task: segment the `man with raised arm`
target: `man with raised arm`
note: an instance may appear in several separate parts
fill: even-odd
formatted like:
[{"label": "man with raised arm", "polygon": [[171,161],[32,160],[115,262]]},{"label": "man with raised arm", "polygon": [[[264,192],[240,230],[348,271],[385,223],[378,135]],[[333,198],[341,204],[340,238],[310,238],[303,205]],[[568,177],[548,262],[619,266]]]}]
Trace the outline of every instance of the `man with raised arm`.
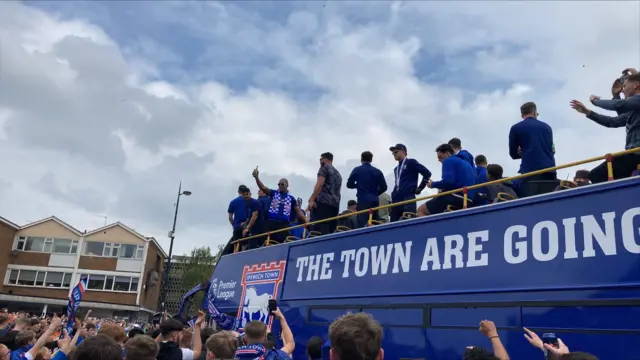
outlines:
[{"label": "man with raised arm", "polygon": [[[573,99],[570,104],[572,108],[580,113],[585,114],[587,118],[605,127],[612,128],[626,127],[626,138],[625,149],[627,150],[640,147],[640,74],[636,73],[625,78],[622,91],[625,97],[624,99],[620,99],[604,100],[597,96],[592,95],[590,98],[592,104],[603,109],[613,111],[617,111],[620,115],[613,117],[602,115],[590,110],[582,102]],[[612,159],[613,175],[615,179],[629,178],[640,163],[640,153],[632,153],[616,157]],[[593,184],[607,181],[608,177],[607,162],[605,161],[590,171],[589,178]]]},{"label": "man with raised arm", "polygon": [[299,207],[295,198],[288,192],[288,180],[283,178],[278,183],[278,190],[272,190],[265,186],[259,178],[259,172],[257,168],[252,173],[257,185],[262,192],[269,196],[271,200],[269,210],[267,216],[267,231],[271,233],[271,239],[281,243],[285,240],[289,233],[284,231],[274,232],[289,227],[292,214],[295,214],[301,223],[307,223],[307,220]]},{"label": "man with raised arm", "polygon": [[259,359],[266,360],[291,360],[291,355],[295,348],[295,343],[293,335],[283,314],[278,307],[273,313],[273,316],[279,320],[282,334],[282,338],[284,345],[282,349],[271,349],[266,346],[267,340],[267,326],[264,322],[258,321],[252,321],[246,324],[244,328],[244,345],[240,346],[236,349],[235,359],[242,360],[255,360]]}]

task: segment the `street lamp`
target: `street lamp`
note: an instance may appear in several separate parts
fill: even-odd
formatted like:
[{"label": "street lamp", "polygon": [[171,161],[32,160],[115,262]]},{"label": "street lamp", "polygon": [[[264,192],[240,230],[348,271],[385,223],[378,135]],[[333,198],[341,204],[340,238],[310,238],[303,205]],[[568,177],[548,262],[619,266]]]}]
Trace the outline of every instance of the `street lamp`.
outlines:
[{"label": "street lamp", "polygon": [[175,208],[172,230],[167,234],[170,238],[170,244],[168,256],[167,263],[165,267],[164,278],[162,285],[162,292],[161,303],[164,308],[166,305],[167,286],[171,265],[172,251],[174,242],[176,225],[179,207],[180,198],[182,195],[187,196],[192,195],[192,192],[187,190],[182,190],[180,181],[178,192]]}]

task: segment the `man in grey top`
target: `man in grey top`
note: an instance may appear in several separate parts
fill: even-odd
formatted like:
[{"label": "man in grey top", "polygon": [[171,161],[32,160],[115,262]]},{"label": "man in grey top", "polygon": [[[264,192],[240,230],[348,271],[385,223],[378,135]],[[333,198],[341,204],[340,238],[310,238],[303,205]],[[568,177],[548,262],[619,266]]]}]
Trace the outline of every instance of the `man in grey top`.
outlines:
[{"label": "man in grey top", "polygon": [[[640,147],[640,74],[637,73],[625,76],[622,91],[626,99],[601,100],[598,96],[591,96],[590,100],[593,105],[607,110],[616,111],[619,115],[615,117],[611,117],[599,114],[590,110],[583,104],[576,100],[571,100],[571,107],[583,114],[593,121],[605,127],[613,128],[626,127],[626,142],[625,149],[629,150],[635,148]],[[640,153],[634,153],[612,158],[613,175],[615,179],[629,178],[640,163]],[[606,161],[590,171],[589,178],[593,184],[608,181],[607,162]]]},{"label": "man in grey top", "polygon": [[[338,216],[341,197],[342,176],[332,164],[333,156],[331,153],[327,152],[320,155],[320,168],[317,175],[317,180],[312,194],[308,202],[308,208],[311,213],[311,222]],[[323,235],[333,233],[337,226],[337,219],[313,225],[313,230],[319,232]]]}]

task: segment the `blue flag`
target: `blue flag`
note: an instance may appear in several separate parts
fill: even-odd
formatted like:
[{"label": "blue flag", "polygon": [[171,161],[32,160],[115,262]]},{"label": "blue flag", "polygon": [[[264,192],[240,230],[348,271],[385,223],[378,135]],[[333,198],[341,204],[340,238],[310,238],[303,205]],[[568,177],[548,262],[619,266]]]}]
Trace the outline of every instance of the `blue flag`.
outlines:
[{"label": "blue flag", "polygon": [[83,295],[87,286],[87,278],[85,278],[80,280],[78,284],[74,288],[69,296],[69,300],[67,310],[67,318],[66,329],[68,334],[71,334],[73,331],[73,326],[75,322],[76,317],[76,313],[80,303]]},{"label": "blue flag", "polygon": [[206,294],[203,299],[202,309],[206,308],[208,313],[211,317],[218,325],[222,330],[233,331],[238,331],[242,326],[240,318],[232,317],[224,313],[220,313],[214,304],[217,295],[214,288],[211,287],[211,282],[208,283]]},{"label": "blue flag", "polygon": [[191,289],[183,295],[179,305],[178,316],[182,316],[182,314],[184,311],[185,306],[188,299],[193,296],[198,292],[202,290],[203,285],[202,284],[198,284]]}]

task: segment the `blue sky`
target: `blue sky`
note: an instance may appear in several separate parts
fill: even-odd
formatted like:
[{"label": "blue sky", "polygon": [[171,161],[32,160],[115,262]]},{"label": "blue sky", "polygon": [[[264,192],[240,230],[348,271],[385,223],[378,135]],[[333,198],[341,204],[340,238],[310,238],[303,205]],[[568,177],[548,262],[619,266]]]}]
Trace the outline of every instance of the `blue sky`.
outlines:
[{"label": "blue sky", "polygon": [[[374,163],[390,177],[394,165],[387,146],[400,142],[439,179],[440,168],[433,149],[455,135],[472,154],[483,154],[513,175],[519,164],[507,157],[508,128],[519,119],[518,106],[527,101],[537,102],[542,118],[553,126],[559,164],[623,148],[625,131],[601,128],[572,111],[567,104],[574,98],[585,100],[593,93],[607,97],[613,79],[626,67],[640,67],[640,5],[636,2],[284,2],[133,2],[0,2],[0,29],[4,33],[0,90],[0,152],[0,165],[11,170],[0,175],[0,215],[20,224],[55,214],[80,229],[101,226],[105,218],[123,222],[167,245],[164,237],[171,224],[175,192],[179,181],[195,194],[181,205],[176,249],[182,254],[203,241],[213,246],[229,239],[226,207],[241,182],[255,188],[250,172],[258,164],[269,185],[284,175],[290,179],[292,193],[307,200],[313,184],[320,152],[333,151],[338,168],[345,179],[364,150],[374,152]],[[356,195],[344,188],[343,204]]]}]

